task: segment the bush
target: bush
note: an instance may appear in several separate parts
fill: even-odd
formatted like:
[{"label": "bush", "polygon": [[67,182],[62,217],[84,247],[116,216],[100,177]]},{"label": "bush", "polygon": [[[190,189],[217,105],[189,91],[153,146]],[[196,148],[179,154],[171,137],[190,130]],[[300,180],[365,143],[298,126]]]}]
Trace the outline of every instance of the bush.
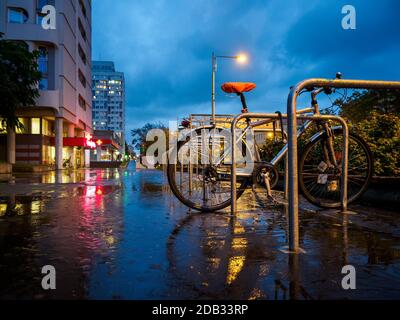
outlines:
[{"label": "bush", "polygon": [[353,125],[352,129],[366,141],[372,151],[374,158],[374,167],[375,175],[388,176],[400,176],[400,116],[395,114],[382,114],[375,111],[372,111],[367,118]]}]

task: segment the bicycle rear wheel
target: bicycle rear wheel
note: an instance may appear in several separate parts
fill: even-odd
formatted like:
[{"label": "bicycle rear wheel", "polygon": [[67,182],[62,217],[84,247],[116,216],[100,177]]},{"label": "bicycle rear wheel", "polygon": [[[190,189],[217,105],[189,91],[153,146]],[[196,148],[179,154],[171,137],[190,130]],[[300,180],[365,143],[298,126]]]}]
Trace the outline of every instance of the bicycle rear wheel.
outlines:
[{"label": "bicycle rear wheel", "polygon": [[[334,143],[333,143],[335,154],[340,170],[329,165],[324,155],[323,149],[323,145],[327,139],[326,134],[323,134],[313,141],[307,144],[302,152],[299,164],[299,185],[305,197],[312,203],[318,206],[326,208],[335,208],[340,207],[341,175],[342,144],[343,140],[342,129],[337,129],[333,131],[334,135]],[[356,201],[366,190],[373,173],[373,161],[371,152],[368,146],[362,138],[350,132],[349,139],[348,184],[348,203]]]},{"label": "bicycle rear wheel", "polygon": [[[178,143],[177,152],[177,164],[168,163],[167,174],[170,187],[175,196],[184,204],[190,208],[204,212],[211,212],[223,209],[231,205],[231,166],[229,160],[224,153],[225,141],[218,130],[210,132],[206,137],[202,136],[202,129],[200,128],[195,131],[195,138],[192,137]],[[251,179],[252,173],[244,174],[240,174],[240,164],[238,164],[237,189],[237,199],[242,195]],[[204,161],[204,158],[221,159],[222,156],[226,158],[220,163],[217,161]],[[248,150],[244,148],[242,152],[243,157]],[[189,159],[189,161],[182,161],[183,158]]]}]

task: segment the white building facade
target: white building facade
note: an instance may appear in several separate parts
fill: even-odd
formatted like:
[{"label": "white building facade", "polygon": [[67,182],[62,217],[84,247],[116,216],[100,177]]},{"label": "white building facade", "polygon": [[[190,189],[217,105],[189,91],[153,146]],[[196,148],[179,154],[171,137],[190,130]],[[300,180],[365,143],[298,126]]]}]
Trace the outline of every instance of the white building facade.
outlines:
[{"label": "white building facade", "polygon": [[[0,137],[0,143],[6,151],[7,161],[11,163],[45,164],[61,169],[67,166],[80,167],[89,165],[90,151],[85,143],[85,139],[92,131],[91,44],[91,0],[0,0],[0,32],[4,33],[6,39],[21,42],[31,50],[40,50],[39,69],[43,75],[39,84],[40,94],[35,107],[29,106],[20,109],[17,114],[24,126],[23,132],[14,132],[10,128],[5,137]],[[41,12],[44,5],[52,5],[56,11],[55,29],[46,29],[42,27],[42,20],[44,16]]]}]

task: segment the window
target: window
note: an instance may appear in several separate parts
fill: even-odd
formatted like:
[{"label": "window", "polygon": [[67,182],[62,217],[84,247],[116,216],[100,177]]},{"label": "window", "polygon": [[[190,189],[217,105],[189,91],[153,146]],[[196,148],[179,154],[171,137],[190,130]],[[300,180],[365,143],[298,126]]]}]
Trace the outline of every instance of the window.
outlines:
[{"label": "window", "polygon": [[43,7],[49,4],[48,2],[50,1],[46,0],[38,0],[36,1],[37,3],[37,10],[41,11]]},{"label": "window", "polygon": [[78,44],[78,51],[79,55],[81,58],[84,64],[86,65],[86,61],[87,61],[86,55],[83,50],[80,44]]},{"label": "window", "polygon": [[79,3],[83,16],[86,17],[86,11],[85,4],[84,6],[83,0],[79,0]]},{"label": "window", "polygon": [[8,8],[8,21],[9,23],[13,23],[22,24],[27,22],[29,17],[27,11],[21,8]]},{"label": "window", "polygon": [[42,90],[47,90],[48,88],[48,50],[47,48],[43,46],[39,46],[39,56],[38,60],[39,70],[42,74],[42,78],[39,82],[39,89]]},{"label": "window", "polygon": [[79,68],[78,75],[79,81],[80,81],[84,88],[86,88],[86,79],[84,75],[80,69]]},{"label": "window", "polygon": [[42,90],[48,90],[48,79],[46,78],[42,78],[39,82],[39,89]]},{"label": "window", "polygon": [[31,132],[29,133],[34,134],[39,134],[41,133],[40,122],[40,118],[32,118],[30,119],[31,121]]},{"label": "window", "polygon": [[39,118],[18,118],[21,123],[22,123],[23,127],[24,128],[18,129],[17,128],[16,133],[19,134],[40,134],[41,132],[41,119]]},{"label": "window", "polygon": [[48,136],[54,136],[53,123],[53,122],[43,118],[42,121],[42,134]]},{"label": "window", "polygon": [[45,16],[45,14],[40,13],[42,12],[37,12],[36,17],[36,24],[41,25],[42,23],[42,21]]},{"label": "window", "polygon": [[18,129],[16,129],[16,133],[18,134],[22,134],[29,133],[29,118],[18,118],[19,122],[21,122],[23,126],[22,128]]},{"label": "window", "polygon": [[86,40],[86,32],[80,19],[79,17],[78,19],[78,28],[81,34],[83,39]]},{"label": "window", "polygon": [[49,4],[49,1],[47,0],[37,0],[36,3],[36,24],[42,25],[41,24],[43,19],[46,15],[41,12],[43,7]]},{"label": "window", "polygon": [[82,109],[86,111],[86,102],[82,96],[80,94],[79,96],[79,100],[78,98],[79,105]]}]

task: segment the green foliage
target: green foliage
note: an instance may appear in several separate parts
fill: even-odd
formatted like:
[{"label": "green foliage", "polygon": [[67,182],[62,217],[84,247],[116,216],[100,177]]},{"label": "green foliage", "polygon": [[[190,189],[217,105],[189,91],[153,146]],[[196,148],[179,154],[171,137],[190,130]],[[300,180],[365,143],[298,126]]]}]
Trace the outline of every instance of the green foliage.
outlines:
[{"label": "green foliage", "polygon": [[35,105],[35,99],[39,96],[39,92],[37,88],[37,83],[41,78],[41,74],[38,70],[37,60],[39,55],[37,51],[31,52],[22,44],[3,39],[3,34],[0,33],[0,113],[1,123],[3,127],[22,128],[23,126],[18,120],[16,113],[17,108],[27,106],[31,106]]},{"label": "green foliage", "polygon": [[160,122],[158,122],[153,123],[146,123],[143,127],[134,129],[131,130],[132,140],[132,146],[136,149],[140,150],[140,154],[145,154],[147,149],[150,145],[154,143],[154,141],[146,141],[146,137],[148,132],[153,129],[159,129],[163,130],[166,134],[167,140],[168,138],[168,128],[164,126],[165,125]]},{"label": "green foliage", "polygon": [[400,176],[400,116],[392,113],[393,114],[379,113],[373,110],[366,119],[360,121],[353,125],[353,129],[366,141],[374,155],[374,160],[375,174],[385,176]]},{"label": "green foliage", "polygon": [[387,176],[400,176],[400,92],[395,90],[370,90],[366,91],[356,91],[345,101],[337,104],[341,107],[340,115],[348,119],[352,129],[365,140],[370,147],[374,157],[375,174]]}]

